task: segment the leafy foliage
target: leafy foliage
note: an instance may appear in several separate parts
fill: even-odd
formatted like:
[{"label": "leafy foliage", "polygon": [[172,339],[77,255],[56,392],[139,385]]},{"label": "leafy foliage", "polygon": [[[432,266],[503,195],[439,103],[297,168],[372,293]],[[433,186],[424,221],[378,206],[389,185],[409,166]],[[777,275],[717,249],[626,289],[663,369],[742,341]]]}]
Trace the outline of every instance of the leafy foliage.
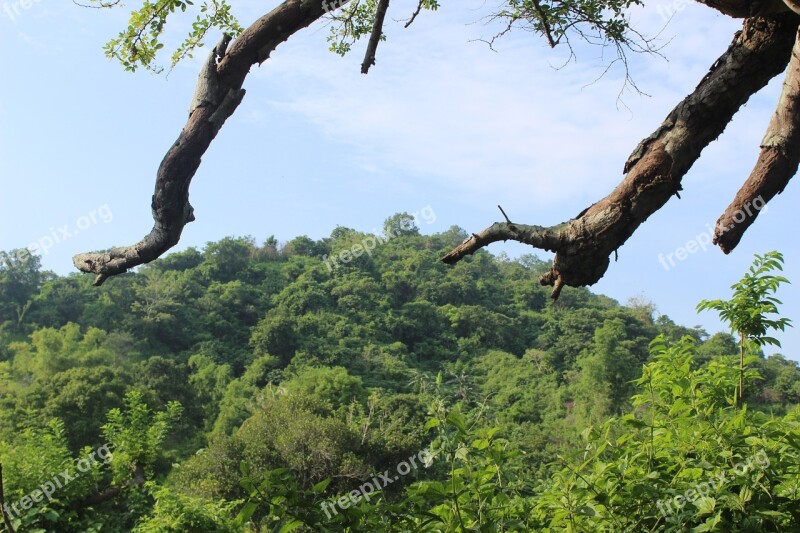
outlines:
[{"label": "leafy foliage", "polygon": [[[35,262],[29,264],[26,314],[0,337],[0,449],[9,501],[16,502],[49,476],[108,442],[114,456],[64,488],[46,505],[41,502],[15,517],[17,531],[281,531],[597,531],[681,530],[685,527],[791,531],[796,528],[796,450],[800,370],[793,360],[752,350],[747,359],[745,408],[738,408],[730,392],[738,378],[733,337],[681,327],[640,301],[624,306],[583,289],[565,288],[558,305],[547,305],[548,293],[535,279],[549,264],[530,255],[514,260],[481,252],[449,269],[435,260],[466,235],[458,228],[425,237],[399,213],[386,220],[393,235],[369,253],[329,270],[324,261],[370,236],[348,228],[337,228],[325,239],[298,238],[285,244],[269,239],[232,238],[175,254],[96,289],[79,276],[60,277],[39,272]],[[698,487],[725,473],[725,483],[704,491],[704,500],[697,497]]]},{"label": "leafy foliage", "polygon": [[[127,27],[115,38],[109,41],[105,47],[106,56],[119,61],[126,70],[134,71],[141,66],[159,73],[163,69],[154,63],[158,53],[164,46],[162,39],[168,18],[176,12],[185,12],[195,5],[191,0],[145,0],[140,8],[132,11]],[[224,0],[204,0],[199,8],[199,13],[191,25],[191,30],[186,38],[173,53],[171,62],[172,68],[185,57],[191,57],[194,50],[202,45],[205,38],[211,29],[216,28],[229,35],[236,36],[243,30],[231,11],[231,5]],[[94,4],[98,7],[113,7],[122,4],[118,1],[98,0],[89,0],[90,4]]]},{"label": "leafy foliage", "polygon": [[[697,307],[697,311],[716,310],[723,321],[729,323],[733,331],[740,335],[740,372],[744,374],[744,361],[747,341],[757,346],[770,345],[781,346],[776,338],[768,336],[769,329],[784,331],[786,327],[791,325],[791,320],[785,317],[772,319],[768,316],[778,314],[777,304],[781,303],[774,294],[782,283],[790,283],[785,277],[768,274],[773,270],[782,270],[783,255],[776,251],[761,255],[757,254],[753,264],[743,278],[732,286],[734,293],[730,300],[702,300]],[[744,394],[743,379],[740,379],[739,395],[740,399]]]},{"label": "leafy foliage", "polygon": [[788,279],[782,276],[769,274],[774,270],[783,271],[783,255],[774,251],[761,255],[756,254],[754,263],[742,279],[730,287],[734,291],[731,300],[702,300],[697,307],[698,311],[709,310],[718,310],[721,319],[730,324],[732,330],[757,346],[770,345],[781,346],[776,338],[768,336],[769,330],[777,330],[784,331],[786,327],[791,325],[791,320],[784,317],[769,318],[769,315],[778,315],[777,305],[783,303],[773,295],[783,283],[789,283]]},{"label": "leafy foliage", "polygon": [[158,456],[162,453],[161,446],[172,427],[181,415],[182,407],[176,402],[169,403],[165,411],[154,413],[142,402],[142,394],[137,391],[130,391],[125,399],[125,410],[113,409],[108,412],[108,422],[103,427],[104,436],[114,447],[114,457],[111,463],[116,482],[123,482],[130,478],[132,470],[142,469],[146,472],[151,469]]},{"label": "leafy foliage", "polygon": [[189,531],[195,531],[207,533],[228,533],[245,531],[235,523],[231,513],[239,502],[216,502],[177,493],[165,487],[161,487],[155,484],[149,484],[148,489],[155,502],[152,515],[143,519],[131,530],[135,533],[183,533]]},{"label": "leafy foliage", "polygon": [[[625,51],[657,53],[651,41],[634,29],[629,22],[628,11],[631,6],[642,4],[641,0],[506,0],[492,10],[485,18],[500,20],[506,27],[488,42],[493,45],[495,39],[518,27],[543,36],[552,47],[565,43],[571,48],[570,38],[577,38],[592,44],[611,45],[617,50],[618,60],[625,62]],[[244,31],[232,11],[232,5],[225,0],[204,0],[198,9],[191,0],[145,0],[139,8],[132,11],[127,27],[105,45],[106,56],[120,62],[126,70],[133,71],[140,67],[159,72],[163,69],[155,63],[159,52],[165,45],[165,27],[168,21],[185,12],[197,13],[183,42],[172,52],[171,63],[172,67],[202,46],[213,29],[234,37]],[[328,39],[331,51],[343,56],[349,52],[358,41],[371,35],[377,12],[378,0],[320,0],[327,18],[332,22]],[[440,6],[439,0],[419,0],[417,7],[404,24],[407,28],[423,10],[436,11]],[[118,0],[89,0],[90,6],[106,8],[122,6]],[[386,40],[386,33],[381,33],[381,39]]]},{"label": "leafy foliage", "polygon": [[642,5],[641,0],[583,0],[573,1],[507,0],[508,7],[498,15],[508,20],[509,28],[515,24],[521,24],[545,36],[551,46],[555,46],[568,39],[571,31],[588,40],[597,37],[601,42],[616,43],[630,46],[634,37],[627,15],[627,10],[633,5]]}]

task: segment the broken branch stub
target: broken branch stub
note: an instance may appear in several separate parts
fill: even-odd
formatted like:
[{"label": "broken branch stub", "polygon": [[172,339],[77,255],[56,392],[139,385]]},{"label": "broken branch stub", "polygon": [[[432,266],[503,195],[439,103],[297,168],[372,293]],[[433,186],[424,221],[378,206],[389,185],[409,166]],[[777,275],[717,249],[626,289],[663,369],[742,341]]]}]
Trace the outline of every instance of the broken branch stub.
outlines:
[{"label": "broken branch stub", "polygon": [[716,223],[713,243],[719,246],[725,254],[730,253],[739,243],[743,235],[756,219],[763,208],[774,196],[781,193],[797,171],[800,160],[800,31],[798,31],[781,92],[776,108],[761,144],[761,152],[753,170],[728,207]]}]

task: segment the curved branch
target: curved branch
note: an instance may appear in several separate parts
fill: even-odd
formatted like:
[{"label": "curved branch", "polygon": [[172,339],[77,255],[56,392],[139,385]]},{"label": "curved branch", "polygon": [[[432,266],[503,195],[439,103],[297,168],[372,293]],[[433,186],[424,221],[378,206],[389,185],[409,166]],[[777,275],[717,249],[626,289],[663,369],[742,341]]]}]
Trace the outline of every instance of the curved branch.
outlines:
[{"label": "curved branch", "polygon": [[556,252],[552,268],[540,280],[542,284],[554,286],[553,297],[557,298],[563,285],[577,286],[590,285],[598,281],[608,268],[610,254],[618,249],[647,218],[681,190],[681,180],[708,144],[719,136],[741,105],[783,70],[789,60],[798,20],[794,14],[783,14],[774,17],[747,19],[727,50],[716,62],[694,91],[679,104],[652,135],[642,141],[625,164],[623,181],[608,196],[586,209],[575,218],[550,228],[497,223],[478,234],[474,234],[442,259],[446,263],[454,263],[492,242],[511,239]]},{"label": "curved branch", "polygon": [[202,157],[226,120],[234,113],[244,96],[243,83],[251,67],[266,60],[275,48],[293,34],[325,15],[323,2],[311,0],[287,0],[251,25],[227,48],[229,39],[224,38],[211,53],[199,77],[188,120],[177,139],[163,159],[158,170],[155,189],[151,206],[154,222],[153,228],[141,241],[131,246],[114,248],[106,252],[83,253],[73,256],[73,262],[80,271],[96,274],[94,285],[101,285],[108,277],[125,272],[129,269],[156,259],[178,242],[185,225],[194,220],[193,209],[189,202],[189,186],[201,162]]},{"label": "curved branch", "polygon": [[731,203],[716,224],[713,243],[719,245],[724,253],[729,253],[737,246],[745,232],[756,219],[762,208],[775,196],[781,193],[797,171],[800,160],[800,32],[798,31],[791,58],[777,106],[761,144],[761,153],[752,172]]}]

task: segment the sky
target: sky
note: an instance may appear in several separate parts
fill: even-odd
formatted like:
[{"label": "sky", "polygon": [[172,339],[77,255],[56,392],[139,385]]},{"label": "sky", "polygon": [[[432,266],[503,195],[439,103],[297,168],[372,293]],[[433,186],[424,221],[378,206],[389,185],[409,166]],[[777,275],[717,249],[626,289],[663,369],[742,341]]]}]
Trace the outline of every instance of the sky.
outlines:
[{"label": "sky", "polygon": [[[499,28],[484,19],[496,3],[479,0],[444,1],[438,13],[423,12],[407,30],[402,25],[417,5],[415,0],[392,1],[376,64],[366,76],[359,73],[365,42],[343,59],[327,50],[328,24],[319,21],[282,44],[245,82],[245,100],[214,141],[193,181],[190,196],[197,220],[186,227],[176,251],[230,236],[252,235],[259,242],[272,235],[282,242],[303,234],[315,239],[328,236],[337,225],[373,232],[393,213],[435,213],[420,220],[420,231],[430,235],[455,225],[473,233],[501,219],[499,204],[514,222],[549,225],[568,220],[610,192],[623,177],[622,166],[639,141],[657,128],[670,110],[693,89],[730,42],[740,23],[696,3],[656,0],[629,13],[633,24],[644,33],[657,38],[665,57],[630,55],[629,72],[645,95],[624,89],[624,70],[615,64],[598,80],[614,57],[613,51],[578,45],[572,61],[566,48],[550,49],[542,37],[523,31],[509,33],[490,48],[485,43]],[[103,44],[123,29],[129,13],[123,9],[97,10],[51,0],[0,0],[0,38],[6,82],[0,84],[0,251],[40,244],[43,267],[63,275],[73,272],[72,254],[136,243],[152,226],[150,203],[159,162],[184,126],[203,52],[166,74],[129,73],[103,55]],[[780,289],[784,317],[800,319],[800,254],[798,250],[798,191],[791,185],[767,206],[730,256],[702,243],[753,167],[782,83],[780,76],[742,108],[722,136],[707,148],[683,181],[684,190],[635,232],[593,290],[624,303],[635,297],[653,301],[659,312],[688,327],[701,326],[711,333],[726,329],[713,313],[696,314],[695,305],[702,299],[728,298],[756,254],[779,249],[786,258],[785,276],[796,282]],[[778,334],[784,356],[800,361],[800,326]],[[246,26],[265,12],[265,2],[236,1],[235,13]],[[553,255],[516,243],[496,243],[487,250],[515,257],[532,252],[547,260]],[[166,48],[180,41],[190,21],[180,20],[169,29]],[[678,248],[695,249],[677,259]]]}]

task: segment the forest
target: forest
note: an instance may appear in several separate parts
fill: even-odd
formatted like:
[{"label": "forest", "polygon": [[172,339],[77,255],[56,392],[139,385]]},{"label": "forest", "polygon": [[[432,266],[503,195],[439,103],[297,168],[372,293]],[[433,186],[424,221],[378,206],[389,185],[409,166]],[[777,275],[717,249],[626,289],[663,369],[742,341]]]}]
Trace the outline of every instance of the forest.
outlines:
[{"label": "forest", "polygon": [[375,236],[340,226],[321,240],[231,237],[168,255],[97,287],[83,274],[61,276],[41,269],[39,257],[18,249],[2,253],[0,268],[0,469],[4,532],[485,531],[800,531],[800,369],[795,361],[780,355],[763,356],[764,345],[779,344],[780,330],[791,325],[776,306],[783,258],[777,251],[758,256],[728,301],[685,302],[685,306],[722,314],[731,331],[711,332],[676,324],[643,298],[621,303],[583,288],[565,287],[556,302],[537,279],[553,265],[530,254],[514,259],[480,250],[451,266],[437,260],[470,236],[459,228],[424,236],[407,213],[398,213],[385,220],[385,239],[366,252],[357,245]]}]

